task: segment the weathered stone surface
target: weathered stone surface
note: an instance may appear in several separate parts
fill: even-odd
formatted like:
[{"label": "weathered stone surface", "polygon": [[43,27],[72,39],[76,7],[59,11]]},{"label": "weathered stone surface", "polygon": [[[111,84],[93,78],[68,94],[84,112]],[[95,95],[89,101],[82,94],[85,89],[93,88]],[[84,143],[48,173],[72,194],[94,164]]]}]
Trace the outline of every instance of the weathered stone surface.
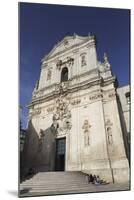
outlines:
[{"label": "weathered stone surface", "polygon": [[[25,154],[27,158],[25,165],[35,167],[37,171],[47,171],[55,169],[55,139],[66,137],[65,166],[65,171],[83,171],[89,173],[98,174],[111,182],[114,180],[116,182],[125,182],[129,180],[129,169],[128,160],[126,152],[126,146],[124,142],[124,137],[126,137],[124,133],[125,129],[122,129],[120,114],[118,104],[117,94],[115,86],[115,77],[111,74],[111,67],[105,53],[103,64],[98,64],[94,37],[81,37],[76,35],[75,37],[66,37],[65,39],[55,46],[46,59],[43,59],[42,67],[38,89],[34,90],[33,97],[29,105],[29,132],[25,149]],[[61,72],[64,67],[68,67],[68,81],[64,82],[61,82]],[[43,136],[40,135],[42,129]]]}]

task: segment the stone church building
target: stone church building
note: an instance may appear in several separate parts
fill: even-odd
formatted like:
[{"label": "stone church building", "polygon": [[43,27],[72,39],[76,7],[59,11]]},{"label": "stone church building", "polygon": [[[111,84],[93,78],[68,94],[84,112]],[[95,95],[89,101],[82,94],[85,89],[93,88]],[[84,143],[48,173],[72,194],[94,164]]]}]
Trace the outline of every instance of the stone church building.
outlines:
[{"label": "stone church building", "polygon": [[33,168],[37,171],[81,171],[87,173],[97,174],[107,180],[117,182],[129,181],[129,107],[130,95],[129,86],[122,88],[118,88],[116,77],[112,73],[110,64],[107,56],[104,52],[104,57],[103,62],[99,62],[97,58],[96,45],[94,36],[79,36],[75,34],[72,36],[67,36],[53,47],[49,54],[42,59],[40,78],[37,82],[33,92],[32,99],[28,106],[29,110],[28,127],[24,150],[24,158],[23,165],[24,169]]}]

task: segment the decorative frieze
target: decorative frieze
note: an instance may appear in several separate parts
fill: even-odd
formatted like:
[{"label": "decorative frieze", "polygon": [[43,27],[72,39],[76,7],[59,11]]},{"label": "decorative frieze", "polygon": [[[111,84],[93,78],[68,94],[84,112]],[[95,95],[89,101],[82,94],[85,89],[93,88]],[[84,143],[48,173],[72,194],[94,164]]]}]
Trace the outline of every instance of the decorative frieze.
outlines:
[{"label": "decorative frieze", "polygon": [[116,94],[115,93],[114,91],[112,92],[107,96],[110,98],[114,98]]},{"label": "decorative frieze", "polygon": [[116,93],[115,90],[108,90],[110,91],[106,90],[108,91],[103,91],[103,102],[106,102],[112,100],[116,97]]},{"label": "decorative frieze", "polygon": [[77,100],[73,100],[71,103],[71,105],[76,105],[80,104],[81,100],[79,99],[75,99]]},{"label": "decorative frieze", "polygon": [[89,99],[89,100],[93,101],[91,100],[98,100],[102,98],[104,96],[101,94],[94,94],[90,96]]},{"label": "decorative frieze", "polygon": [[37,115],[40,115],[41,113],[41,108],[37,109],[36,109],[29,113],[29,117],[31,118]]}]

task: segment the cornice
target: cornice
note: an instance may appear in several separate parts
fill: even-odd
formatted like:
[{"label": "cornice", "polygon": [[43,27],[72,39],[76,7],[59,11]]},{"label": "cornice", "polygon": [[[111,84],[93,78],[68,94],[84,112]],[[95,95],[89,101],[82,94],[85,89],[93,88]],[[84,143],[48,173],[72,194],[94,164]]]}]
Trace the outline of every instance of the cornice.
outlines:
[{"label": "cornice", "polygon": [[[110,77],[106,79],[102,79],[104,78],[97,76],[90,79],[83,81],[84,82],[79,82],[75,84],[71,85],[71,80],[67,82],[64,83],[63,88],[61,84],[62,83],[56,84],[54,84],[51,86],[51,90],[53,86],[53,91],[47,94],[45,94],[41,96],[33,98],[31,102],[28,106],[29,108],[36,104],[46,102],[44,101],[49,101],[57,97],[62,94],[66,95],[67,93],[71,93],[69,94],[76,92],[80,90],[84,90],[98,84],[102,87],[104,87],[110,84],[115,82],[115,77]],[[39,91],[37,92],[42,92],[47,89],[45,88]],[[49,85],[47,88],[48,90],[50,87]]]},{"label": "cornice", "polygon": [[101,78],[97,77],[96,77],[94,78],[93,78],[89,80],[85,81],[81,83],[79,83],[72,85],[68,85],[68,87],[63,90],[61,94],[61,91],[59,90],[55,91],[57,90],[55,90],[48,94],[40,97],[38,97],[34,99],[33,98],[31,102],[28,106],[29,108],[36,104],[46,102],[44,101],[49,101],[57,97],[62,94],[71,93],[78,92],[76,91],[81,90],[89,88],[93,86],[101,83]]}]

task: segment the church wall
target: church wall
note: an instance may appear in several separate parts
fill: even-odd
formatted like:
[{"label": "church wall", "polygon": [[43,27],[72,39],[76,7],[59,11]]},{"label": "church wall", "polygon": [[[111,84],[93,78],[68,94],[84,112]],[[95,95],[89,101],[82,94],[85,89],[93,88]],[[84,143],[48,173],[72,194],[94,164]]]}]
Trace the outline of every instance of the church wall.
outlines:
[{"label": "church wall", "polygon": [[[118,107],[117,106],[116,92],[114,84],[115,79],[112,75],[110,67],[111,67],[106,54],[104,56],[104,63],[98,62],[97,58],[95,42],[94,38],[88,36],[84,43],[84,37],[72,36],[67,45],[66,37],[62,42],[58,43],[42,63],[40,79],[39,84],[39,88],[34,91],[29,113],[29,137],[27,141],[28,150],[27,152],[29,164],[30,162],[40,170],[45,170],[47,171],[55,169],[55,144],[56,138],[66,137],[65,171],[82,171],[86,173],[98,174],[103,178],[111,182],[114,178],[116,182],[128,181],[129,169],[128,162],[126,158]],[[61,82],[61,72],[64,67],[68,67],[68,81]],[[128,115],[124,114],[126,120],[128,120]],[[55,129],[51,130],[51,125]],[[68,58],[71,58],[71,64]],[[58,63],[60,59],[61,64]]]},{"label": "church wall", "polygon": [[[121,127],[121,123],[120,121],[118,108],[117,104],[117,100],[115,95],[113,95],[113,97],[104,103],[105,122],[106,126],[107,139],[108,151],[111,162],[111,165],[113,172],[115,182],[122,182],[122,179],[126,178],[126,181],[129,180],[129,170],[128,161],[126,157],[126,155],[125,148],[123,138],[123,133]],[[110,134],[108,131],[109,127],[111,129]]]}]

